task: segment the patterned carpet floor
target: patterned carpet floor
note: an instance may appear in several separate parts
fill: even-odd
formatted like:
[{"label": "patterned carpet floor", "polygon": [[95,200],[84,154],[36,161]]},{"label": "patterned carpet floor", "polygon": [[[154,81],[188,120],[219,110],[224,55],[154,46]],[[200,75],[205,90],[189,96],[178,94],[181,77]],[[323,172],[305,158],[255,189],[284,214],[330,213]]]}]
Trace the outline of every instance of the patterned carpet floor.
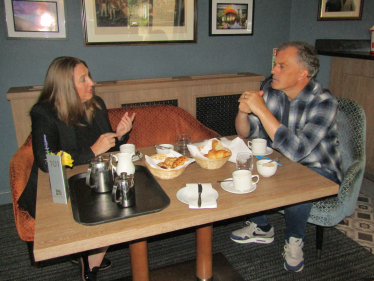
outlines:
[{"label": "patterned carpet floor", "polygon": [[354,240],[374,255],[374,205],[373,198],[360,192],[359,196],[354,213],[350,217],[346,217],[341,223],[336,226],[336,228],[349,237]]},{"label": "patterned carpet floor", "polygon": [[[221,222],[214,224],[213,241],[214,253],[222,252],[227,259],[244,280],[370,280],[374,279],[374,255],[347,236],[335,228],[327,228],[325,231],[322,257],[319,261],[316,257],[315,242],[315,226],[307,225],[307,236],[304,247],[305,267],[301,273],[295,273],[284,271],[282,254],[284,245],[283,233],[285,225],[283,214],[273,213],[269,218],[275,229],[275,239],[274,243],[267,245],[250,244],[244,245],[232,242],[229,238],[229,233],[243,226],[243,218],[239,218]],[[0,280],[65,280],[76,281],[80,280],[79,267],[71,263],[67,257],[50,260],[42,263],[42,267],[30,267],[26,244],[19,239],[14,223],[12,205],[0,205],[0,257],[1,261],[0,274]],[[195,233],[193,228],[176,232],[150,238],[148,243],[149,255],[149,265],[151,270],[181,262],[195,259]],[[111,246],[107,256],[113,263],[112,269],[98,273],[98,280],[118,280],[122,277],[131,275],[129,258],[128,243]]]}]

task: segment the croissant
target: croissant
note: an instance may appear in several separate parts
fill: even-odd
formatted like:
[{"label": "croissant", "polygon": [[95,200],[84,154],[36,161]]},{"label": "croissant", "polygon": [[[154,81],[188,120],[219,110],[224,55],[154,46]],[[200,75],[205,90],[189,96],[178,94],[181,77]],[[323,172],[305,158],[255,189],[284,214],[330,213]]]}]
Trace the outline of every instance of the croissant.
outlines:
[{"label": "croissant", "polygon": [[173,164],[177,159],[177,157],[166,157],[164,160],[164,162],[166,165],[171,167]]},{"label": "croissant", "polygon": [[173,169],[177,167],[182,165],[188,160],[187,157],[183,156],[182,156],[178,158],[173,164],[171,168]]},{"label": "croissant", "polygon": [[218,150],[223,150],[224,148],[221,142],[217,140],[213,139],[212,142],[212,149],[215,150],[220,151]]},{"label": "croissant", "polygon": [[157,164],[160,168],[167,169],[169,169],[171,167],[167,165],[163,162],[161,162]]},{"label": "croissant", "polygon": [[164,169],[173,169],[177,167],[182,165],[188,160],[187,157],[183,156],[182,156],[178,158],[176,157],[168,157],[164,159],[164,161],[157,164],[160,167]]},{"label": "croissant", "polygon": [[224,158],[230,156],[230,152],[225,150],[215,150],[213,149],[209,151],[207,155],[206,153],[204,156],[210,159],[219,159]]}]

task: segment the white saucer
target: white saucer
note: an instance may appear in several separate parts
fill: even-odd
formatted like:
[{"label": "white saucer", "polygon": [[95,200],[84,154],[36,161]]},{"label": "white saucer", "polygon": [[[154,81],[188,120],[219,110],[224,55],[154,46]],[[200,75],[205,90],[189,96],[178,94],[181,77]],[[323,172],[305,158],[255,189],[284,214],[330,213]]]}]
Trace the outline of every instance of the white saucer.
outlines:
[{"label": "white saucer", "polygon": [[[178,191],[176,195],[177,197],[182,203],[189,204],[188,199],[187,187],[183,187],[185,188],[182,188]],[[216,198],[217,199],[219,195],[218,193],[214,188],[213,190],[215,194]]]},{"label": "white saucer", "polygon": [[[221,187],[226,191],[231,193],[240,194],[246,194],[252,192],[256,189],[256,183],[252,183],[252,188],[247,190],[241,191],[236,190],[233,186],[233,182],[231,181],[227,182],[223,182],[221,183]],[[232,178],[229,178],[225,180],[232,180]]]},{"label": "white saucer", "polygon": [[139,155],[135,155],[132,157],[132,161],[134,162],[140,160],[143,156],[144,155],[140,152],[139,151]]},{"label": "white saucer", "polygon": [[267,147],[266,151],[267,152],[263,154],[259,154],[253,153],[254,156],[265,156],[269,155],[273,153],[273,149],[269,147]]}]

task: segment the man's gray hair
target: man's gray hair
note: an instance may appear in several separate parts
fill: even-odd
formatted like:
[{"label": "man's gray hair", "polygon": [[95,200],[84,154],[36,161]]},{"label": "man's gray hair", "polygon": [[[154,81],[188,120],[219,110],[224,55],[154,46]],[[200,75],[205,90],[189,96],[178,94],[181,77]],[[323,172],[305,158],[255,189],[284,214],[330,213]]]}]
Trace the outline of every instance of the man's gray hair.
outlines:
[{"label": "man's gray hair", "polygon": [[319,60],[317,56],[317,52],[315,48],[312,46],[304,42],[296,41],[292,41],[290,42],[286,42],[282,44],[278,47],[278,51],[282,51],[288,48],[289,47],[293,47],[297,49],[299,63],[301,63],[308,71],[308,77],[311,78],[315,77],[319,70]]}]

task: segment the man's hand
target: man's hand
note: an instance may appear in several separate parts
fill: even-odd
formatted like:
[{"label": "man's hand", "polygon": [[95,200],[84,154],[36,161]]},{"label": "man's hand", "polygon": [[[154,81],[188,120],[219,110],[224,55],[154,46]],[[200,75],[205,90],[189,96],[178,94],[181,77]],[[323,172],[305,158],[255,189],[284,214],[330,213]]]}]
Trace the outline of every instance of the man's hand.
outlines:
[{"label": "man's hand", "polygon": [[249,114],[252,113],[252,112],[248,106],[245,102],[240,102],[239,105],[239,113]]},{"label": "man's hand", "polygon": [[273,140],[276,131],[280,124],[268,109],[265,104],[263,97],[264,91],[255,92],[257,91],[245,91],[242,95],[238,101],[240,102],[239,106],[239,110],[238,114],[236,118],[235,124],[238,135],[242,138],[246,138],[250,131],[250,124],[248,118],[248,114],[252,113],[259,118],[269,137]]},{"label": "man's hand", "polygon": [[255,92],[257,91],[245,91],[241,96],[238,101],[240,102],[239,106],[239,110],[246,113],[253,113],[258,116],[259,110],[264,110],[262,109],[266,108],[264,101],[262,97],[264,93],[263,91]]}]

